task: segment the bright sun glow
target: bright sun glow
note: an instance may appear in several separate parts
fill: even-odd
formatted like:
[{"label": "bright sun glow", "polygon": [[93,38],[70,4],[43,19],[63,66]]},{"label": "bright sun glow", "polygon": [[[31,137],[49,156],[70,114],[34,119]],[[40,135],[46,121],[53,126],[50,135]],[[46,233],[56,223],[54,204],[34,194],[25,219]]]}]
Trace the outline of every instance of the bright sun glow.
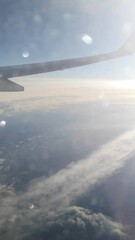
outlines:
[{"label": "bright sun glow", "polygon": [[114,81],[110,83],[112,84],[109,84],[116,88],[120,88],[124,89],[122,88],[127,89],[135,89],[135,80],[123,80],[119,81]]}]

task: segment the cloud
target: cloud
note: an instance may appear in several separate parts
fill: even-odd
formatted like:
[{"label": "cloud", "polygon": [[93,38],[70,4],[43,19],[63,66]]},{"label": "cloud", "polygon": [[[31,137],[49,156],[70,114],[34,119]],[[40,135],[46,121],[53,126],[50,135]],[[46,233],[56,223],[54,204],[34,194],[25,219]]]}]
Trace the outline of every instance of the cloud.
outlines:
[{"label": "cloud", "polygon": [[[124,228],[120,223],[114,222],[100,213],[98,214],[94,214],[90,213],[87,209],[76,207],[70,207],[65,210],[57,216],[55,217],[53,221],[52,220],[47,224],[48,228],[48,232],[53,233],[57,233],[59,237],[59,239],[91,239],[105,239],[103,238],[110,239],[121,239],[125,237]],[[49,238],[53,240],[53,237]]]},{"label": "cloud", "polygon": [[[135,150],[134,146],[135,138],[135,129],[129,131],[110,142],[102,146],[94,153],[86,158],[79,161],[71,164],[65,169],[61,170],[52,176],[47,178],[42,178],[30,184],[26,192],[18,195],[14,193],[5,199],[1,197],[1,205],[0,209],[1,215],[0,219],[1,223],[1,227],[5,222],[16,224],[19,218],[20,224],[25,224],[26,220],[29,224],[33,219],[44,218],[44,217],[49,218],[52,213],[58,214],[60,212],[65,208],[72,204],[72,201],[85,192],[106,179],[108,177],[112,175],[115,171],[119,169],[128,161],[129,157],[133,155]],[[30,207],[33,203],[34,208],[30,209]]]},{"label": "cloud", "polygon": [[120,136],[116,139],[100,147],[96,152],[84,159],[82,159],[76,163],[72,163],[65,169],[61,170],[52,176],[47,178],[42,178],[38,181],[35,182],[29,186],[27,193],[20,197],[19,198],[19,202],[25,202],[26,198],[28,203],[34,201],[38,202],[39,206],[44,208],[44,211],[50,211],[51,209],[55,209],[57,204],[57,209],[67,206],[76,198],[87,191],[90,188],[104,180],[109,176],[111,176],[114,172],[122,167],[129,158],[130,155],[131,157],[134,153],[135,129]]},{"label": "cloud", "polygon": [[46,79],[43,77],[35,77],[29,77],[15,78],[14,81],[25,87],[25,91],[20,95],[20,93],[13,94],[11,93],[3,93],[1,100],[1,108],[0,112],[6,115],[12,115],[16,112],[25,111],[32,111],[42,109],[52,110],[53,109],[59,108],[62,106],[81,103],[88,103],[95,101],[99,104],[100,103],[103,108],[109,107],[110,104],[129,103],[135,103],[135,82],[130,80],[130,82],[127,80],[121,81],[120,79],[119,81],[109,80],[110,81],[100,79],[99,81],[90,79],[86,79],[72,78],[50,78]]},{"label": "cloud", "polygon": [[70,239],[73,240],[79,239],[88,240],[86,239],[101,240],[106,239],[110,240],[114,239],[116,240],[125,239],[126,235],[125,230],[122,224],[113,221],[107,217],[100,213],[98,214],[90,213],[88,209],[81,208],[74,206],[75,207],[70,207],[64,210],[58,214],[50,217],[49,219],[42,219],[42,222],[38,221],[30,227],[27,232],[23,233],[22,231],[22,238],[23,240],[25,235],[25,240],[30,239],[36,240],[37,239],[42,239],[55,240],[53,239],[66,240]]}]

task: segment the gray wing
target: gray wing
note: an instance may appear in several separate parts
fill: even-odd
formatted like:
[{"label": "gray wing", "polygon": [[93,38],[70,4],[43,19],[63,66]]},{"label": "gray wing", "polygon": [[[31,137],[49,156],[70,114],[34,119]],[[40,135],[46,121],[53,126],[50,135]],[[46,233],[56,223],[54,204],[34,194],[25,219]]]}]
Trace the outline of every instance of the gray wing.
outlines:
[{"label": "gray wing", "polygon": [[99,55],[83,57],[80,58],[66,59],[54,61],[39,63],[28,64],[20,65],[8,66],[0,67],[0,91],[23,91],[24,89],[23,87],[8,80],[8,78],[31,75],[36,74],[61,70],[78,67],[91,64],[105,61],[131,54],[134,52],[134,44],[135,36],[132,36],[123,46],[116,51],[109,53]]}]

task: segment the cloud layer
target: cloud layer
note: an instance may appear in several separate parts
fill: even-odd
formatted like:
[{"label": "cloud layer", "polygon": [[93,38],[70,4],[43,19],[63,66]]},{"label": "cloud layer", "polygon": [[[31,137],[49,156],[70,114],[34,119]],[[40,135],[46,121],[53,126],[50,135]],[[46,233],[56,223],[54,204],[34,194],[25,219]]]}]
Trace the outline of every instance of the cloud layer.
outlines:
[{"label": "cloud layer", "polygon": [[105,239],[112,240],[112,239],[119,240],[125,239],[126,236],[124,228],[120,223],[115,222],[101,214],[102,213],[97,214],[93,214],[88,211],[87,209],[81,208],[75,206],[65,209],[57,215],[46,220],[39,224],[39,226],[37,222],[37,226],[33,225],[30,234],[29,232],[22,234],[22,239],[21,237],[22,240],[25,234],[25,239],[31,239],[35,240],[41,238],[39,239],[43,239],[54,240],[54,239],[65,240],[71,239],[72,240],[81,239],[86,240],[91,239],[95,240],[99,239],[101,240]]},{"label": "cloud layer", "polygon": [[30,185],[27,193],[19,198],[20,202],[25,200],[26,198],[28,202],[36,201],[42,207],[47,211],[55,207],[57,202],[57,209],[62,207],[68,206],[72,200],[84,193],[90,188],[99,183],[105,179],[113,173],[124,165],[124,164],[134,153],[135,130],[132,130],[120,136],[116,139],[100,147],[100,149],[91,155],[84,159],[82,159],[76,163],[72,163],[65,169],[60,170],[59,172],[52,176],[46,179],[40,179],[39,182],[34,182],[36,183]]},{"label": "cloud layer", "polygon": [[[89,189],[93,187],[103,181],[117,170],[119,169],[128,161],[129,157],[134,155],[135,129],[133,129],[120,136],[114,140],[102,146],[94,153],[86,158],[81,160],[76,163],[72,163],[65,169],[61,170],[52,176],[47,178],[42,178],[37,181],[30,184],[28,190],[23,194],[18,195],[14,193],[10,194],[6,198],[1,198],[1,206],[0,210],[1,214],[0,221],[1,227],[6,224],[9,229],[16,228],[16,224],[19,224],[18,228],[22,230],[26,222],[32,225],[37,219],[47,219],[58,214],[67,207],[72,204],[72,200],[76,199],[79,196],[84,193]],[[32,204],[33,208],[30,207]]]}]

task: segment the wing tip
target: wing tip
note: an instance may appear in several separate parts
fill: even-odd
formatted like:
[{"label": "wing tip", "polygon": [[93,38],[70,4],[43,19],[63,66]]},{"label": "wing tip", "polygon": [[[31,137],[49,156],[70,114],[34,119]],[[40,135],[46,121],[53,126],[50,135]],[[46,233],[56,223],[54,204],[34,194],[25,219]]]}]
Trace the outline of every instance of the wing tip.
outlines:
[{"label": "wing tip", "polygon": [[0,92],[17,92],[24,91],[24,87],[18,84],[13,82],[8,79],[6,79],[0,78]]}]

